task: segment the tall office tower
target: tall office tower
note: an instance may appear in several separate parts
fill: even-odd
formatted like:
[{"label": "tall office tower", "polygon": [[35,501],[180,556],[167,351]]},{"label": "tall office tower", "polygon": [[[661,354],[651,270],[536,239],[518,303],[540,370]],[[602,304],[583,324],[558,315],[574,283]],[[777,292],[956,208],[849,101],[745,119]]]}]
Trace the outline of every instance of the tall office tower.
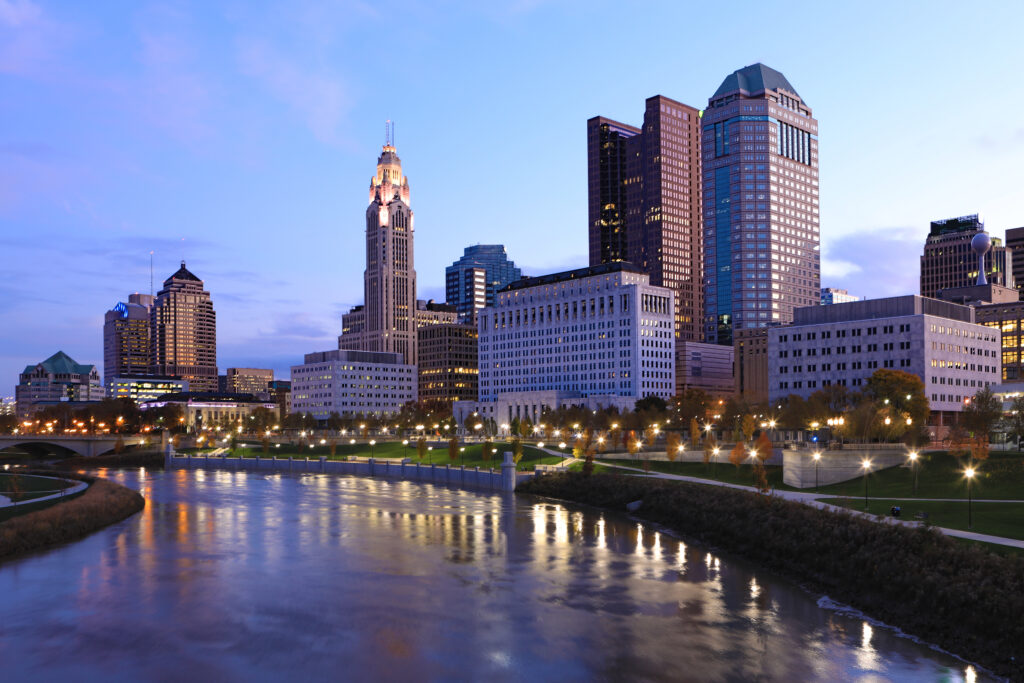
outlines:
[{"label": "tall office tower", "polygon": [[818,152],[818,126],[811,111],[783,74],[759,63],[735,71],[722,82],[702,116],[703,198],[704,224],[705,342],[733,344],[733,331],[793,321],[793,309],[820,303]]},{"label": "tall office tower", "polygon": [[151,354],[150,329],[150,312],[153,302],[153,296],[136,293],[129,295],[128,302],[119,302],[105,314],[103,333],[104,347],[104,378],[132,376],[142,376],[148,374]]},{"label": "tall office tower", "polygon": [[1011,272],[1017,288],[1020,289],[1024,286],[1024,227],[1006,229],[1006,237],[1005,241],[1006,247],[1013,251]]},{"label": "tall office tower", "polygon": [[496,292],[522,277],[521,270],[509,259],[503,245],[475,245],[464,248],[464,255],[450,266],[446,268],[446,303],[455,306],[460,319],[465,322],[473,321],[477,310],[494,305]]},{"label": "tall office tower", "polygon": [[377,164],[376,174],[371,178],[369,192],[370,203],[366,212],[366,268],[364,274],[364,305],[357,325],[353,325],[352,310],[348,315],[349,331],[339,338],[339,349],[400,353],[407,364],[415,364],[417,338],[415,317],[416,307],[416,276],[414,268],[414,252],[413,213],[409,206],[410,192],[408,181],[402,174],[401,162],[388,134]]},{"label": "tall office tower", "polygon": [[591,266],[618,261],[629,261],[650,275],[650,284],[675,290],[675,337],[682,341],[700,341],[703,304],[700,174],[700,114],[697,109],[662,96],[647,98],[642,129],[601,117],[588,120],[589,253]]},{"label": "tall office tower", "polygon": [[[920,283],[922,296],[938,298],[941,290],[976,285],[978,278],[978,258],[971,246],[971,241],[976,234],[985,230],[984,223],[978,214],[930,222],[930,230],[920,262]],[[991,238],[992,247],[985,256],[986,279],[988,283],[1010,288],[1016,287],[1012,269],[1012,251],[1003,245],[998,238]]]},{"label": "tall office tower", "polygon": [[219,389],[216,354],[216,316],[209,292],[204,289],[203,281],[190,272],[182,260],[180,269],[166,280],[157,294],[151,310],[151,328],[152,350],[150,369],[152,374],[188,380],[190,392],[215,392]]}]

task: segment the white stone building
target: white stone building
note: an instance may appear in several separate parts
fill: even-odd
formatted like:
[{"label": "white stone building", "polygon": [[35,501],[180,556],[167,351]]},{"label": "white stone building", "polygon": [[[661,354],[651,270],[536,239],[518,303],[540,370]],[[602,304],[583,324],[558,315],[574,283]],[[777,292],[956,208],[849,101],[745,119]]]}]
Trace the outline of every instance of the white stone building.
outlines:
[{"label": "white stone building", "polygon": [[502,424],[517,416],[538,419],[544,408],[581,404],[593,409],[611,406],[630,410],[638,399],[652,395],[668,399],[675,391],[674,295],[671,289],[649,285],[649,276],[628,263],[619,262],[515,281],[498,293],[494,307],[485,308],[478,314],[480,402],[456,402],[456,419],[476,411]]},{"label": "white stone building", "polygon": [[966,399],[983,387],[998,383],[1001,376],[1000,335],[999,330],[975,323],[975,310],[970,307],[913,295],[795,309],[793,325],[768,329],[769,392],[771,401],[793,394],[806,398],[823,387],[835,384],[857,391],[862,390],[873,373],[880,368],[902,370],[922,377],[932,412],[960,412]]},{"label": "white stone building", "polygon": [[291,366],[291,413],[307,413],[320,420],[326,419],[335,412],[342,416],[371,415],[389,415],[397,412],[408,402],[417,400],[417,374],[415,365],[404,363],[402,354],[397,352],[377,352],[342,350],[305,354],[303,365]]}]

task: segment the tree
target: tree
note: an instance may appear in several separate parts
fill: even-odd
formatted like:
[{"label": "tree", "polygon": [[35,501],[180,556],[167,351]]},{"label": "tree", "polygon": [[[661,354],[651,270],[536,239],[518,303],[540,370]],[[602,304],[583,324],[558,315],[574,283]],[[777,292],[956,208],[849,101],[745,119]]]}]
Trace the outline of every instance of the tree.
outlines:
[{"label": "tree", "polygon": [[627,445],[627,449],[631,456],[635,459],[635,458],[641,447],[640,441],[636,437],[635,432],[630,431]]},{"label": "tree", "polygon": [[482,446],[481,457],[484,462],[489,462],[491,459],[493,447],[493,441],[489,436],[485,441]]},{"label": "tree", "polygon": [[975,396],[970,399],[962,413],[962,417],[965,428],[974,433],[975,440],[984,437],[986,440],[994,425],[1002,416],[1002,405],[1000,399],[994,395],[990,388],[984,387],[976,392]]},{"label": "tree", "polygon": [[655,395],[649,395],[636,401],[634,408],[634,412],[641,412],[664,413],[667,407],[666,401]]},{"label": "tree", "polygon": [[510,423],[510,428],[509,430],[511,435],[515,435],[519,434],[520,425],[520,421],[518,417],[513,417]]},{"label": "tree", "polygon": [[523,456],[523,444],[521,439],[516,438],[512,440],[513,454],[513,461],[517,466]]},{"label": "tree", "polygon": [[923,381],[916,375],[899,370],[882,368],[875,371],[868,380],[865,392],[882,405],[891,406],[898,414],[903,413],[910,417],[915,424],[925,424],[929,416],[930,409]]},{"label": "tree", "polygon": [[528,438],[532,433],[533,429],[533,425],[531,420],[528,416],[523,418],[520,422],[519,427],[519,433],[522,438]]},{"label": "tree", "polygon": [[459,442],[456,437],[452,437],[448,442],[448,451],[449,459],[453,462],[457,459],[459,451]]},{"label": "tree", "polygon": [[676,417],[681,424],[686,424],[695,419],[700,420],[705,418],[708,408],[711,404],[711,399],[709,395],[701,389],[695,388],[689,388],[672,400],[675,405]]},{"label": "tree", "polygon": [[689,430],[690,443],[692,448],[695,449],[698,447],[700,435],[700,427],[696,417],[692,417],[690,421]]},{"label": "tree", "polygon": [[1012,401],[1010,413],[1007,419],[1006,424],[1009,436],[1016,441],[1018,450],[1020,450],[1020,443],[1024,436],[1024,396],[1019,396]]},{"label": "tree", "polygon": [[753,436],[756,426],[756,424],[753,415],[748,413],[742,417],[740,430],[743,436],[743,440],[750,440]]},{"label": "tree", "polygon": [[737,441],[730,453],[728,460],[738,468],[742,464],[745,459],[745,447],[741,441]]},{"label": "tree", "polygon": [[713,434],[709,433],[704,442],[703,455],[703,461],[706,466],[710,461],[715,449],[718,447]]},{"label": "tree", "polygon": [[421,436],[417,442],[417,454],[420,461],[422,461],[426,455],[427,451],[427,440],[425,436]]},{"label": "tree", "polygon": [[674,462],[678,456],[681,448],[681,440],[679,435],[675,432],[669,432],[666,437],[666,443],[665,441],[667,459],[671,462]]}]

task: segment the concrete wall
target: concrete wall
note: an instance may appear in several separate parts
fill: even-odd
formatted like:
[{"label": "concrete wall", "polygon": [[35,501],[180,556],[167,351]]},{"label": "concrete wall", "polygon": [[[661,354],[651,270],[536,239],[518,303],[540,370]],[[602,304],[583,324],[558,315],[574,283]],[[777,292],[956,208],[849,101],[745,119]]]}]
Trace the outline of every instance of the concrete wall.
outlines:
[{"label": "concrete wall", "polygon": [[[405,479],[497,491],[514,489],[518,483],[535,476],[528,472],[515,472],[514,482],[507,480],[503,482],[503,467],[486,469],[446,465],[425,465],[410,462],[376,461],[372,459],[355,461],[331,460],[325,458],[229,458],[225,456],[192,456],[170,455],[165,458],[165,467],[172,468],[236,471],[245,471],[343,474]],[[512,472],[506,472],[504,476],[508,477]]]},{"label": "concrete wall", "polygon": [[[822,486],[851,480],[863,476],[863,460],[867,459],[871,461],[871,472],[886,468],[907,463],[907,454],[905,450],[868,450],[862,451],[845,449],[840,451],[822,451],[821,459],[817,466],[818,485]],[[783,480],[785,484],[802,489],[815,487],[816,468],[814,460],[810,451],[794,451],[788,450],[783,452]]]}]

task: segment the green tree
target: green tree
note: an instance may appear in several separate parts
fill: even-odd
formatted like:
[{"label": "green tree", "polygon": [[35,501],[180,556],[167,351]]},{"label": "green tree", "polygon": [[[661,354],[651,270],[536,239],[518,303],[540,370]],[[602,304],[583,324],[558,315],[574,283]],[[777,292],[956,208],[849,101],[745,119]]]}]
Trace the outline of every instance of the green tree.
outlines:
[{"label": "green tree", "polygon": [[711,399],[709,395],[701,389],[695,388],[689,388],[673,399],[676,415],[674,419],[678,419],[680,424],[686,424],[695,419],[700,420],[705,419],[708,409],[711,404]]},{"label": "green tree", "polygon": [[634,412],[643,412],[662,413],[666,412],[667,404],[665,400],[655,395],[649,395],[636,401],[634,408]]},{"label": "green tree", "polygon": [[421,436],[417,442],[417,454],[420,461],[423,460],[427,453],[427,440],[425,436]]},{"label": "green tree", "polygon": [[999,398],[993,394],[990,388],[986,387],[978,390],[967,404],[962,413],[962,417],[965,428],[974,433],[975,438],[987,438],[996,422],[1002,417],[1002,404]]},{"label": "green tree", "polygon": [[905,414],[911,418],[914,424],[922,425],[926,423],[929,416],[930,409],[923,381],[916,375],[899,370],[882,368],[875,371],[868,380],[864,391],[882,406],[890,406],[898,414]]},{"label": "green tree", "polygon": [[452,437],[448,442],[448,454],[451,461],[453,462],[457,459],[459,451],[459,442],[457,437]]},{"label": "green tree", "polygon": [[1018,450],[1020,450],[1020,443],[1024,436],[1024,396],[1019,396],[1013,400],[1010,411],[1006,421],[1006,425],[1009,436],[1016,441]]}]

